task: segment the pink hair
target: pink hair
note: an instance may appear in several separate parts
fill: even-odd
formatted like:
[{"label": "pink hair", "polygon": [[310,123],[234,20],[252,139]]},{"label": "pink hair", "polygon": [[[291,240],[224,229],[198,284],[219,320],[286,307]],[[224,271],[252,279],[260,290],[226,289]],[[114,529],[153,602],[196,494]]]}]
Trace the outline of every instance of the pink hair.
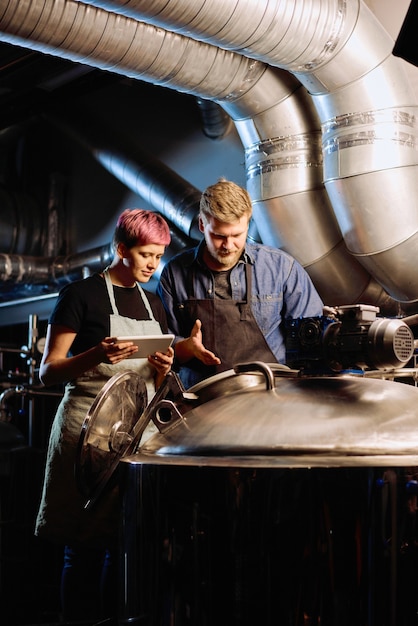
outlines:
[{"label": "pink hair", "polygon": [[127,248],[131,248],[137,245],[143,245],[154,244],[167,246],[171,242],[171,237],[168,225],[162,216],[154,212],[141,209],[126,209],[118,218],[113,239],[115,247],[120,243],[126,244]]}]

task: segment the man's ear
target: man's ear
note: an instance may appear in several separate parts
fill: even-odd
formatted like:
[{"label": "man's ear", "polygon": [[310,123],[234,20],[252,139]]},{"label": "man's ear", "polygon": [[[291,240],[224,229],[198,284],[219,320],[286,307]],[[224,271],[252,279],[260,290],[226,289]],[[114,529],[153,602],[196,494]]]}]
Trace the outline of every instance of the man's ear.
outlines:
[{"label": "man's ear", "polygon": [[199,215],[199,228],[200,232],[204,233],[204,223],[202,218],[200,214]]}]

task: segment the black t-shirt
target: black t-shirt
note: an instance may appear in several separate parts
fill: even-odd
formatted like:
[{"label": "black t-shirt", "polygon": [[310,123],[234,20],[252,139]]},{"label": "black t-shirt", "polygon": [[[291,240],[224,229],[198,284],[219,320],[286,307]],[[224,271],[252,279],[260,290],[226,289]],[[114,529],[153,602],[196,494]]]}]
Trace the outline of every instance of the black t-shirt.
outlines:
[{"label": "black t-shirt", "polygon": [[[54,309],[50,317],[49,323],[65,326],[77,333],[70,352],[75,355],[85,351],[96,345],[106,337],[110,335],[110,317],[112,310],[104,278],[98,274],[94,274],[88,278],[68,284],[60,292]],[[120,315],[139,320],[145,320],[150,318],[137,287],[128,288],[113,286],[117,309]],[[168,332],[165,310],[159,297],[152,293],[144,290],[152,309],[154,317],[159,323],[163,334]]]},{"label": "black t-shirt", "polygon": [[226,271],[218,271],[220,272],[213,271],[215,286],[215,297],[221,299],[232,299],[232,291],[230,283],[231,270]]}]

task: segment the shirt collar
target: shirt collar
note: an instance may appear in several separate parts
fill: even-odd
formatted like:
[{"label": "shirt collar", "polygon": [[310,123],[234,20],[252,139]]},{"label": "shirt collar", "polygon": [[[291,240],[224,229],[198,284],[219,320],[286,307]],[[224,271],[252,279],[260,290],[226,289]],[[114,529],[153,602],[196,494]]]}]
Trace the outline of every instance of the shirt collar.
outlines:
[{"label": "shirt collar", "polygon": [[241,259],[245,262],[254,265],[255,260],[251,251],[250,244],[246,243]]}]

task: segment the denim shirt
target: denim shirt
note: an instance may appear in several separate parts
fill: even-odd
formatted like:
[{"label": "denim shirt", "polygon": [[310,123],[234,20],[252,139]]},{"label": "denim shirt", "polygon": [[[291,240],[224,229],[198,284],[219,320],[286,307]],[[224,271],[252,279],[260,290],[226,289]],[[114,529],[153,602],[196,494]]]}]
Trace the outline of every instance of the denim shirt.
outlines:
[{"label": "denim shirt", "polygon": [[[251,306],[254,317],[270,348],[279,363],[285,363],[286,352],[282,327],[284,318],[314,317],[323,315],[323,304],[308,274],[298,262],[287,253],[279,249],[259,244],[247,244],[241,258],[231,272],[230,279],[233,299],[240,300],[246,299],[245,263],[250,263],[252,267],[252,283]],[[214,299],[214,276],[201,259],[205,243],[203,239],[197,247],[179,253],[166,264],[162,271],[157,291],[166,309],[169,331],[176,335],[176,341],[188,336],[195,320],[190,320],[190,328],[183,327],[178,312],[179,306],[190,297],[187,291],[192,267],[194,274],[194,296],[198,299]],[[204,330],[202,326],[203,338],[204,344]]]}]

